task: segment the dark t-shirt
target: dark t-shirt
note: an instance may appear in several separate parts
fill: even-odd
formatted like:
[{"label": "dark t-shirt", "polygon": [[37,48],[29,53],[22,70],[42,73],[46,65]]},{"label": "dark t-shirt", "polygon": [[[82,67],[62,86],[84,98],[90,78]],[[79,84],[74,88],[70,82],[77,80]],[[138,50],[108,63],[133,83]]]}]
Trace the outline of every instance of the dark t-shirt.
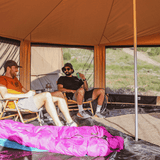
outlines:
[{"label": "dark t-shirt", "polygon": [[[80,88],[84,83],[81,79],[79,79],[75,76],[70,77],[64,76],[62,76],[58,79],[57,84],[62,84],[63,86],[63,88],[67,89],[76,90]],[[72,99],[73,95],[73,93],[66,93],[67,98],[68,98]]]}]

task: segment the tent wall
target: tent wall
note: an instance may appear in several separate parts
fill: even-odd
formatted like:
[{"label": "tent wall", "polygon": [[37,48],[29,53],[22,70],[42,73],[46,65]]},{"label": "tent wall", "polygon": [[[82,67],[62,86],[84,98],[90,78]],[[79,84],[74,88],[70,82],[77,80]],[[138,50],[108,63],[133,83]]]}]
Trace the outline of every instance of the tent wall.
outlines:
[{"label": "tent wall", "polygon": [[[20,64],[22,67],[20,70],[20,81],[25,88],[29,90],[31,89],[31,54],[31,43],[28,41],[21,41],[20,50]],[[99,45],[101,46],[95,46],[94,49],[94,83],[94,87],[97,88],[105,88],[105,46],[103,45]],[[59,66],[59,69],[58,68],[55,70],[60,70],[60,68],[63,66]],[[52,87],[55,89],[55,85],[54,83]],[[38,89],[33,87],[32,89]],[[61,56],[61,60],[62,62],[62,58]],[[60,62],[61,64],[63,63],[61,62]],[[40,73],[43,74],[45,73]],[[58,52],[57,54],[59,54]],[[57,60],[56,62],[58,62]],[[59,72],[61,71],[57,71]],[[39,73],[38,71],[37,73]],[[42,87],[41,89],[43,89]],[[38,65],[37,66],[38,68]]]},{"label": "tent wall", "polygon": [[[7,41],[6,42],[0,39],[0,75],[4,75],[5,72],[4,67],[5,61],[11,59],[15,61],[19,66],[19,54],[20,48],[18,44],[16,43],[11,43]],[[19,79],[19,72],[17,76]]]},{"label": "tent wall", "polygon": [[96,45],[94,48],[94,87],[97,88],[105,88],[105,81],[106,83],[105,76],[105,59],[106,61],[105,54],[106,56],[105,47],[104,45]]},{"label": "tent wall", "polygon": [[31,65],[31,43],[28,41],[21,41],[20,48],[20,66],[21,64],[22,68],[20,68],[20,82],[22,83],[23,87],[27,89],[28,90],[30,90],[30,81]]},{"label": "tent wall", "polygon": [[52,88],[52,92],[53,90],[57,90],[57,83],[56,83],[58,79],[61,74],[61,69],[63,66],[63,59],[62,48],[56,47],[44,47],[32,46],[31,49],[31,89],[36,90],[44,90],[46,86],[47,83],[50,83]]}]

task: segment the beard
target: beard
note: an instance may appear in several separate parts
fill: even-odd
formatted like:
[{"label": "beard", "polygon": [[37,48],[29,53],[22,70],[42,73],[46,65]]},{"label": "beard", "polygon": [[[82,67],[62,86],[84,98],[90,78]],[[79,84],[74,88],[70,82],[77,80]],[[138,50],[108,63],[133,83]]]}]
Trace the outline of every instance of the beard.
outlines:
[{"label": "beard", "polygon": [[14,80],[15,76],[16,78],[16,73],[14,73],[10,71],[10,74]]},{"label": "beard", "polygon": [[73,73],[65,73],[66,76],[69,76]]}]

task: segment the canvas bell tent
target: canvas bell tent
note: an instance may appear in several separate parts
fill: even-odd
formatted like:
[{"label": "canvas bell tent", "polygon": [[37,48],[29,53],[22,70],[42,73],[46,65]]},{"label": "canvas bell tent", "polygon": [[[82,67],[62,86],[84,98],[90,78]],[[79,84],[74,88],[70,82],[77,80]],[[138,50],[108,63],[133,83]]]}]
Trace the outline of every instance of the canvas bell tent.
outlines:
[{"label": "canvas bell tent", "polygon": [[[30,57],[30,48],[34,43],[45,44],[85,46],[89,46],[94,47],[94,52],[95,78],[94,76],[95,87],[105,87],[105,46],[133,46],[133,39],[134,35],[133,28],[133,3],[136,3],[137,38],[137,45],[160,45],[160,23],[159,18],[160,14],[159,7],[160,2],[157,0],[141,0],[135,1],[129,0],[100,0],[102,1],[94,0],[53,0],[55,1],[49,0],[46,1],[42,0],[33,0],[21,1],[17,0],[13,1],[0,0],[0,17],[1,21],[0,30],[0,36],[3,37],[18,40],[21,42],[20,53],[21,55],[20,62],[26,72],[21,70],[21,77],[20,77],[22,84],[29,88],[30,86],[30,79],[26,79],[30,73]],[[28,59],[27,63],[23,62]]]},{"label": "canvas bell tent", "polygon": [[[160,45],[160,23],[159,19],[160,15],[160,0],[91,0],[30,0],[24,1],[16,0],[12,1],[0,0],[0,18],[1,22],[0,29],[0,36],[4,38],[14,39],[20,41],[20,63],[23,67],[20,71],[20,80],[26,89],[30,89],[31,57],[31,46],[36,45],[42,45],[50,44],[58,46],[62,46],[89,47],[94,48],[94,87],[100,87],[105,88],[105,47],[130,46],[135,46],[135,57],[136,55],[136,45]],[[135,61],[136,63],[136,56]]]}]

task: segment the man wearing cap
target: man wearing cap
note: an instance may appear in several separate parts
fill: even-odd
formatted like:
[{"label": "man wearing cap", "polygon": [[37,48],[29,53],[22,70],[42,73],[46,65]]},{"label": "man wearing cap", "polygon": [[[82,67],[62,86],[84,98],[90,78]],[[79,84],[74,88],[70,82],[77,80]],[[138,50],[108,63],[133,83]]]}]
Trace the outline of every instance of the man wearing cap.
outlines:
[{"label": "man wearing cap", "polygon": [[92,100],[94,100],[98,98],[98,104],[96,110],[95,116],[99,117],[100,118],[105,118],[105,116],[100,113],[101,109],[104,99],[105,94],[105,90],[101,88],[97,88],[90,91],[88,91],[88,85],[85,77],[83,74],[79,73],[80,79],[78,77],[71,75],[75,72],[71,63],[66,63],[62,69],[63,73],[67,76],[61,76],[58,80],[57,82],[58,88],[59,91],[66,92],[66,95],[68,99],[76,100],[78,104],[78,107],[79,111],[77,114],[77,116],[83,118],[87,118],[91,117],[90,115],[85,112],[83,108],[83,104],[84,96],[87,96],[87,98],[92,98]]},{"label": "man wearing cap", "polygon": [[59,119],[54,103],[55,102],[57,101],[60,109],[64,115],[66,119],[68,127],[69,126],[77,126],[77,125],[72,119],[70,116],[68,109],[68,107],[65,101],[65,99],[59,97],[51,96],[55,94],[53,93],[45,92],[38,94],[35,93],[35,91],[28,91],[22,86],[20,82],[17,78],[16,75],[17,77],[18,68],[22,66],[18,66],[16,62],[11,60],[7,60],[4,66],[5,72],[5,76],[0,76],[0,95],[4,98],[22,98],[24,99],[19,99],[17,104],[20,109],[26,109],[30,110],[34,112],[38,112],[38,108],[39,109],[44,105],[47,111],[57,126],[63,126],[63,125]]},{"label": "man wearing cap", "polygon": [[27,92],[23,87],[19,81],[16,76],[17,76],[18,68],[23,68],[20,66],[18,66],[16,62],[11,60],[9,60],[5,63],[4,68],[5,72],[5,76],[0,76],[0,84],[2,84],[6,86],[8,88],[16,90],[21,92],[21,89],[23,92]]}]

